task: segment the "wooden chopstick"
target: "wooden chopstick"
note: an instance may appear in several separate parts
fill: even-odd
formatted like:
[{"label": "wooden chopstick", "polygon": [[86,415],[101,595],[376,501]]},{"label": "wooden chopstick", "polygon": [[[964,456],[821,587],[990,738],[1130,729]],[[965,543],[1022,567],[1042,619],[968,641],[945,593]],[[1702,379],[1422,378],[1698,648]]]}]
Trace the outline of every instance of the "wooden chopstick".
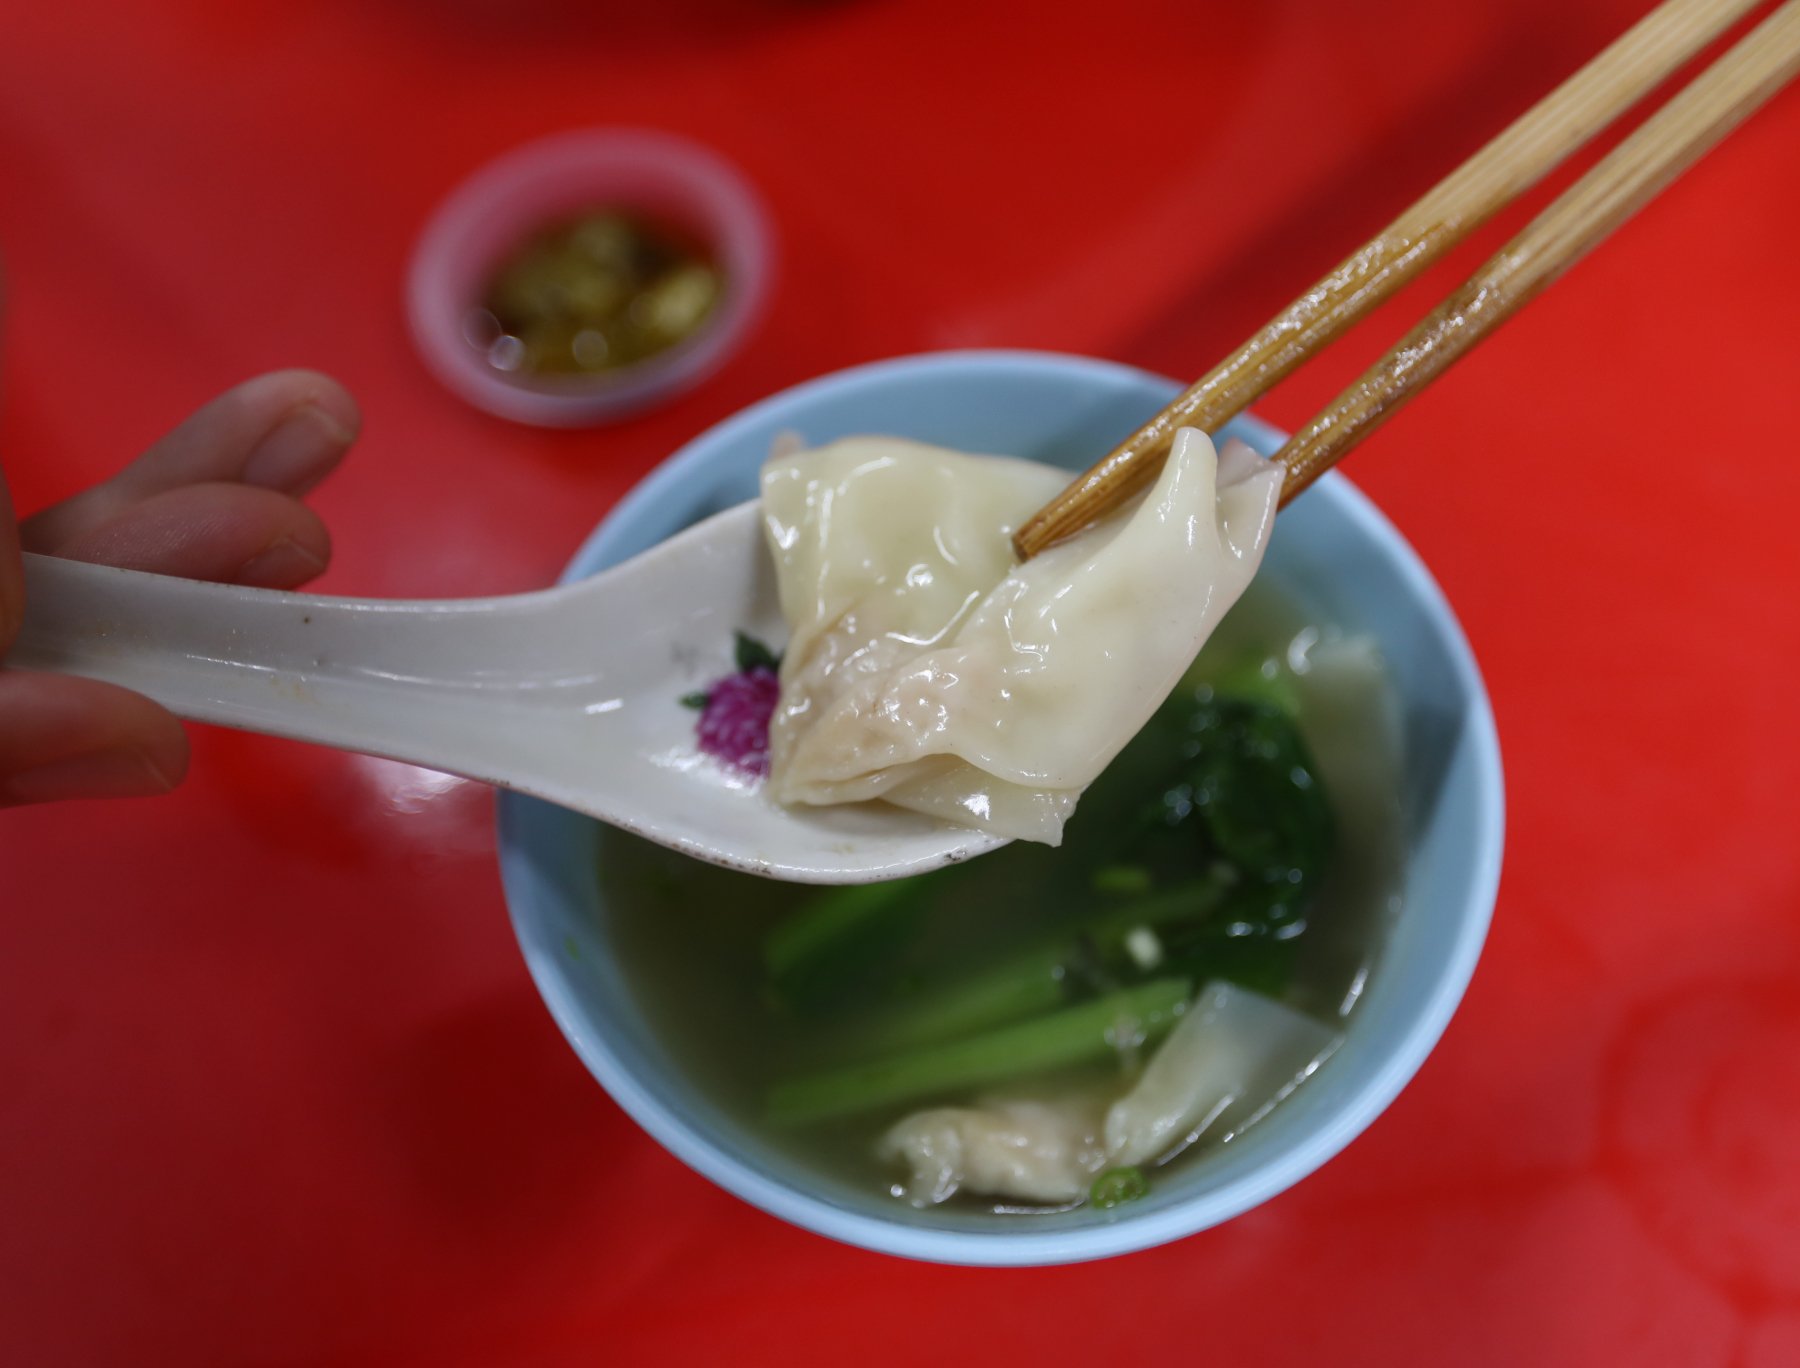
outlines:
[{"label": "wooden chopstick", "polygon": [[1019,528],[1013,540],[1021,560],[1098,519],[1154,481],[1178,429],[1187,425],[1214,432],[1318,350],[1382,302],[1605,127],[1755,6],[1760,0],[1667,0],[1469,159],[1302,295],[1262,329]]},{"label": "wooden chopstick", "polygon": [[1788,0],[1550,205],[1432,313],[1277,452],[1274,459],[1286,466],[1281,499],[1284,504],[1388,419],[1402,405],[1536,295],[1694,163],[1800,71],[1800,0]]}]

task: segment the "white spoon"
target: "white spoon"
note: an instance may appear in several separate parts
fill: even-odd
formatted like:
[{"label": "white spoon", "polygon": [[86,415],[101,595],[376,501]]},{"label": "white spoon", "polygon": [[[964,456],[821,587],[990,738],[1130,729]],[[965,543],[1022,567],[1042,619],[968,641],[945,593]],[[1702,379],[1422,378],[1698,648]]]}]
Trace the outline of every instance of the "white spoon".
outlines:
[{"label": "white spoon", "polygon": [[547,799],[713,863],[798,882],[857,883],[924,871],[994,849],[1002,840],[880,805],[818,809],[784,809],[694,749],[694,716],[678,699],[728,673],[735,629],[779,642],[785,634],[755,501],[724,511],[595,578],[542,592],[472,600],[392,601],[331,597],[226,586],[26,555],[26,620],[7,664],[106,680],[146,694],[183,717],[397,759]]}]

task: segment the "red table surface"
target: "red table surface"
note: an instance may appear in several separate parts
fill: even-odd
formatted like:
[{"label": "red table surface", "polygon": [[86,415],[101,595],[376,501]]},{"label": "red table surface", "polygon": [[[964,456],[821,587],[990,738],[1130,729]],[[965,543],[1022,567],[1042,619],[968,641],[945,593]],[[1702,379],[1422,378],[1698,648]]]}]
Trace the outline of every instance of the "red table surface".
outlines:
[{"label": "red table surface", "polygon": [[[1422,552],[1459,610],[1493,692],[1507,764],[1509,844],[1492,937],[1464,1007],[1416,1081],[1368,1133],[1313,1178],[1239,1220],[1169,1247],[1089,1266],[1004,1272],[932,1268],[842,1247],[766,1217],[695,1176],[644,1136],[592,1082],[542,1010],[511,939],[495,869],[488,793],[399,766],[200,728],[191,780],[168,800],[8,811],[0,829],[0,1364],[35,1365],[991,1362],[1131,1362],[1794,1365],[1800,1349],[1800,845],[1794,838],[1796,570],[1800,92],[1788,91],[1354,458],[1353,472]],[[617,496],[679,443],[746,403],[811,375],[885,355],[968,344],[1063,348],[1191,376],[1641,13],[1645,0],[1216,5],[1130,0],[1077,9],[890,0],[667,0],[639,7],[485,1],[63,3],[8,6],[0,24],[0,234],[10,274],[0,449],[23,510],[96,480],[209,395],[258,369],[307,363],[344,378],[368,414],[360,449],[316,499],[338,541],[327,590],[396,596],[495,593],[544,584]],[[670,128],[720,148],[762,188],[779,226],[783,273],[772,311],[748,348],[702,389],[637,422],[587,433],[538,433],[473,413],[422,372],[398,309],[407,252],[430,207],[470,169],[535,134],[607,122]],[[1298,423],[1525,217],[1516,211],[1262,410]]]}]

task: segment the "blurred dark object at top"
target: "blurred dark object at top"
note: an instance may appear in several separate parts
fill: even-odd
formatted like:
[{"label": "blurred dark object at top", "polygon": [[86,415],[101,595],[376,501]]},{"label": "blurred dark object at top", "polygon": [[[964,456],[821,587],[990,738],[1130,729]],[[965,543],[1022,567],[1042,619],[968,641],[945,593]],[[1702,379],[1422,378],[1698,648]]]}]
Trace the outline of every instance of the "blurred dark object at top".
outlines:
[{"label": "blurred dark object at top", "polygon": [[586,42],[643,51],[676,46],[688,50],[724,46],[771,35],[791,26],[854,5],[858,0],[654,0],[650,3],[596,3],[592,0],[424,0],[388,0],[396,10],[410,11],[417,22],[434,26],[456,25],[491,40],[553,41],[562,44]]}]

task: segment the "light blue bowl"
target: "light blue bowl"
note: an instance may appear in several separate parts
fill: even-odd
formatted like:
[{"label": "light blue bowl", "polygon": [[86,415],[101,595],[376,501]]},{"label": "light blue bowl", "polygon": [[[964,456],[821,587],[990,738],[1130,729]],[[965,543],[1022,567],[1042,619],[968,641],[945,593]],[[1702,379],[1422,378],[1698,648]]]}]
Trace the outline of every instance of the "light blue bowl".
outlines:
[{"label": "light blue bowl", "polygon": [[[1345,1146],[1395,1098],[1435,1044],[1465,990],[1485,936],[1499,876],[1503,835],[1502,771],[1492,713],[1475,662],[1448,603],[1414,552],[1369,501],[1342,478],[1330,474],[1282,514],[1262,573],[1325,617],[1378,638],[1401,698],[1405,728],[1403,909],[1379,955],[1342,1047],[1307,1085],[1240,1140],[1160,1183],[1150,1197],[1124,1207],[1004,1220],[965,1211],[923,1211],[808,1168],[745,1127],[694,1085],[648,1023],[634,995],[630,966],[618,960],[596,876],[597,828],[590,820],[535,800],[504,793],[499,814],[501,871],[514,925],[530,969],[557,1023],[599,1081],[641,1125],[682,1160],[740,1197],[784,1219],[839,1240],[900,1255],[966,1265],[1040,1265],[1110,1256],[1182,1237],[1237,1215],[1298,1181]],[[1109,362],[1034,352],[956,352],[876,363],[814,380],[757,404],[692,441],[628,494],[576,555],[564,579],[587,576],[648,548],[695,520],[756,495],[758,470],[778,433],[791,429],[812,443],[871,431],[1084,467],[1174,395],[1175,383]],[[1268,453],[1281,434],[1250,418],[1226,429]]]}]

